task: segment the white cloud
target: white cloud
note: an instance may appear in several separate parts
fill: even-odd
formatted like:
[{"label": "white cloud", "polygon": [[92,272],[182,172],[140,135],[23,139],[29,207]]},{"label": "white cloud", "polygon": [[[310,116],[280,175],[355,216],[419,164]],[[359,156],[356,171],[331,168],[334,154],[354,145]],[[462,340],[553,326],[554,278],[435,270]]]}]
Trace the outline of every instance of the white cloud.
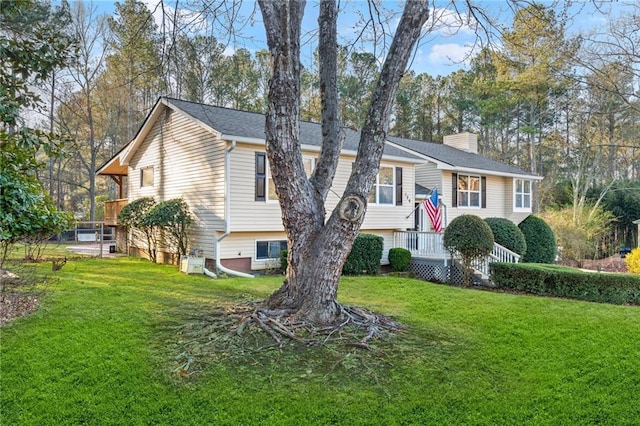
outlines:
[{"label": "white cloud", "polygon": [[429,61],[436,64],[445,65],[450,65],[463,63],[467,60],[473,46],[453,43],[446,43],[444,44],[437,44],[432,46],[427,56]]}]

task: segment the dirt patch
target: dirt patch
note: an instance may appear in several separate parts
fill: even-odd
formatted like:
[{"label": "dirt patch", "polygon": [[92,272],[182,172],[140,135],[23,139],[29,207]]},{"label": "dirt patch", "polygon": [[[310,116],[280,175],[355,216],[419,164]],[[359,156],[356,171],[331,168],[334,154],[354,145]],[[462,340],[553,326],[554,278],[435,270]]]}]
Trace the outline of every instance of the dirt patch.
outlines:
[{"label": "dirt patch", "polygon": [[0,292],[0,327],[9,322],[15,318],[25,316],[37,310],[40,305],[40,297],[41,293],[30,287],[20,289],[19,287],[22,281],[18,275],[6,270],[0,269],[0,282],[3,284]]},{"label": "dirt patch", "polygon": [[38,298],[34,296],[15,293],[3,293],[0,297],[0,327],[16,318],[24,316],[36,311],[39,308],[40,302]]}]

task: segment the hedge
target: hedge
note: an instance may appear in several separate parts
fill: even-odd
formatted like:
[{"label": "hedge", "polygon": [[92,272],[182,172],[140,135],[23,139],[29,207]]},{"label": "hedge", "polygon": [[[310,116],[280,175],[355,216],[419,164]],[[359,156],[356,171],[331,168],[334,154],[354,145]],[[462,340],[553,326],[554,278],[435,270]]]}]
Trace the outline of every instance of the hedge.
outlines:
[{"label": "hedge", "polygon": [[586,272],[571,268],[542,264],[520,264],[493,262],[490,266],[491,281],[499,288],[522,291],[534,294],[556,296],[595,302],[603,302],[615,304],[640,304],[640,277],[628,274],[617,274],[590,272]]}]

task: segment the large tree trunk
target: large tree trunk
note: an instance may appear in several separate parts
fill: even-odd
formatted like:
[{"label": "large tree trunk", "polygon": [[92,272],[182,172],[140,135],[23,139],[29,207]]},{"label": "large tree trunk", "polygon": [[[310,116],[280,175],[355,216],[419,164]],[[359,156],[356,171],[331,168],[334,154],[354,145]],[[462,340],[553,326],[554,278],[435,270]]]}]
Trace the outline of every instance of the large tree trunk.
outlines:
[{"label": "large tree trunk", "polygon": [[405,8],[374,93],[362,133],[358,153],[353,171],[341,200],[325,223],[325,200],[334,178],[342,143],[338,112],[337,75],[337,9],[335,0],[320,1],[319,31],[320,83],[322,106],[323,145],[312,176],[307,179],[300,149],[299,127],[300,115],[300,38],[301,24],[305,3],[301,1],[281,1],[260,0],[260,5],[266,29],[268,46],[272,57],[272,77],[269,84],[269,100],[266,124],[267,154],[282,213],[282,217],[289,244],[288,267],[284,285],[268,298],[265,304],[265,312],[281,315],[291,315],[294,320],[302,320],[318,324],[334,324],[342,320],[343,310],[337,299],[338,282],[344,262],[363,221],[369,193],[376,179],[388,128],[391,105],[409,57],[428,14],[427,1],[408,1]]}]

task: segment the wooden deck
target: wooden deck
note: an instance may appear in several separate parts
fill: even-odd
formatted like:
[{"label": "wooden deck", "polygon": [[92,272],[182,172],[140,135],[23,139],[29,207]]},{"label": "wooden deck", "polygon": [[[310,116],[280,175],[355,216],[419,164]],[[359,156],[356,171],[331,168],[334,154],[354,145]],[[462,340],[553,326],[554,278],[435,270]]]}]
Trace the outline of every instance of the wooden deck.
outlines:
[{"label": "wooden deck", "polygon": [[114,226],[118,225],[117,219],[120,212],[124,206],[128,204],[128,199],[117,199],[119,200],[106,201],[104,208],[104,224],[107,226]]}]

